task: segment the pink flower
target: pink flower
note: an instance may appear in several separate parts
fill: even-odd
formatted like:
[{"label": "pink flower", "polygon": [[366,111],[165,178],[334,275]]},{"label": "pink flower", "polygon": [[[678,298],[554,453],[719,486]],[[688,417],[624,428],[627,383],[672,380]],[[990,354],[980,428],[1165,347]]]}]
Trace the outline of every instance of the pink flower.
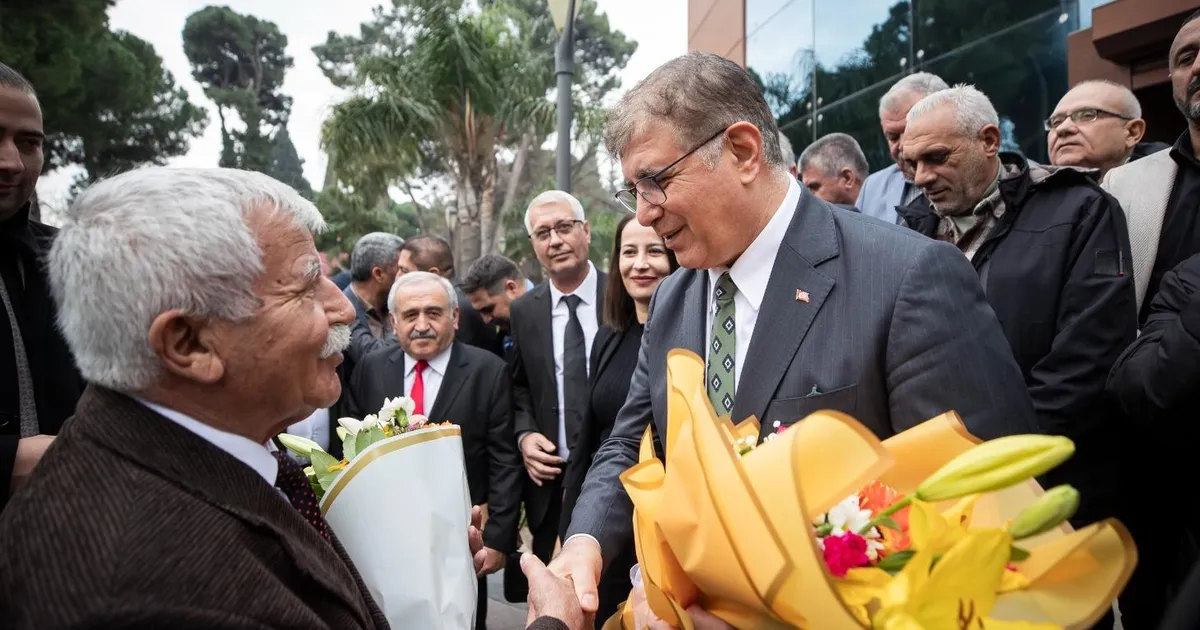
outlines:
[{"label": "pink flower", "polygon": [[824,544],[823,555],[830,572],[836,577],[844,577],[848,569],[870,565],[867,553],[867,541],[861,536],[852,532],[846,532],[841,534],[829,536],[823,539]]}]

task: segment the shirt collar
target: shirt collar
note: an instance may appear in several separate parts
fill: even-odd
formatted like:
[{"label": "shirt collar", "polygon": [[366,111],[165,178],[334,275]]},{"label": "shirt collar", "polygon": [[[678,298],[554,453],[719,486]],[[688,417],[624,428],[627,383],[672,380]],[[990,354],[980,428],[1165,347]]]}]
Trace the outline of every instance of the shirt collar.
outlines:
[{"label": "shirt collar", "polygon": [[1189,132],[1186,129],[1177,140],[1173,146],[1170,155],[1178,165],[1196,170],[1200,170],[1200,162],[1194,153]]},{"label": "shirt collar", "polygon": [[789,187],[784,199],[764,228],[740,256],[731,267],[719,267],[708,270],[710,287],[714,286],[722,273],[728,271],[738,291],[742,293],[756,311],[760,308],[777,254],[802,195],[799,185],[794,179],[789,178]]},{"label": "shirt collar", "polygon": [[278,462],[267,445],[257,443],[243,436],[223,431],[176,411],[140,398],[134,398],[140,403],[155,412],[200,437],[254,470],[271,486],[275,485],[278,472]]},{"label": "shirt collar", "polygon": [[[448,347],[432,359],[428,361],[428,369],[431,369],[441,376],[445,375],[450,360],[450,356],[453,346],[452,342]],[[405,356],[405,371],[406,377],[414,372],[416,364],[419,361],[406,353]]]},{"label": "shirt collar", "polygon": [[596,297],[597,275],[595,268],[589,260],[588,265],[588,272],[583,282],[571,294],[565,294],[559,290],[553,282],[549,282],[550,290],[552,299],[551,304],[552,309],[556,307],[561,302],[561,298],[565,295],[577,295],[583,304],[593,305]]}]

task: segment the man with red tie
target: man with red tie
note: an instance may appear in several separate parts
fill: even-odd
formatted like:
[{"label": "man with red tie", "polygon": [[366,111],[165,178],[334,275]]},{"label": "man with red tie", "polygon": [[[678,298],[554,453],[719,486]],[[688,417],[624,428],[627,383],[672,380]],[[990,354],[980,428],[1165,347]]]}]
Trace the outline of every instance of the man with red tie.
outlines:
[{"label": "man with red tie", "polygon": [[522,466],[513,431],[510,378],[506,362],[489,352],[454,340],[459,318],[458,296],[453,285],[443,276],[427,272],[412,271],[397,278],[388,297],[391,324],[400,344],[369,353],[358,365],[351,380],[348,407],[352,416],[360,418],[380,410],[386,397],[409,396],[415,403],[414,413],[426,416],[432,422],[451,422],[460,425],[472,504],[488,506],[489,517],[483,532],[486,557],[481,573],[480,596],[476,628],[485,628],[487,595],[482,576],[503,568],[507,555],[516,551]]}]

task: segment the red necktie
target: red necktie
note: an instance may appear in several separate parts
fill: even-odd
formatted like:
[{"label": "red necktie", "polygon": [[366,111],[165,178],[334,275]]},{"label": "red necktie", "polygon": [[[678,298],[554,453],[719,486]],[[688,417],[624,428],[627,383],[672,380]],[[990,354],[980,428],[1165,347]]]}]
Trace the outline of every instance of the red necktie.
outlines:
[{"label": "red necktie", "polygon": [[410,393],[410,397],[414,403],[414,414],[425,415],[424,404],[424,387],[423,372],[428,366],[427,360],[419,360],[415,366],[415,376]]},{"label": "red necktie", "polygon": [[276,451],[274,454],[279,464],[276,485],[285,495],[293,506],[318,532],[322,537],[329,538],[327,524],[321,515],[317,497],[302,469],[289,457],[283,451]]}]

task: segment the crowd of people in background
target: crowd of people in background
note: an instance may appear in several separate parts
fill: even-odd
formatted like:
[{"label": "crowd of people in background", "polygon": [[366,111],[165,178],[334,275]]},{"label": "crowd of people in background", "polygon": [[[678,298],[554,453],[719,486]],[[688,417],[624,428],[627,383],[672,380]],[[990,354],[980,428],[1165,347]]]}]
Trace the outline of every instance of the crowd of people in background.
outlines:
[{"label": "crowd of people in background", "polygon": [[[636,461],[639,438],[651,424],[661,443],[665,428],[665,352],[687,347],[706,359],[710,401],[719,413],[784,427],[821,408],[846,411],[883,439],[947,410],[956,410],[979,438],[1040,431],[1072,438],[1077,454],[1042,485],[1073,484],[1084,497],[1073,524],[1119,517],[1140,549],[1138,569],[1118,603],[1123,628],[1189,627],[1200,615],[1196,509],[1178,492],[1190,475],[1200,374],[1200,12],[1184,22],[1169,51],[1173,95],[1188,128],[1173,145],[1145,143],[1140,102],[1125,85],[1091,80],[1071,87],[1045,121],[1049,164],[1001,149],[1000,119],[987,94],[922,72],[907,75],[879,100],[879,122],[895,163],[873,173],[856,138],[832,132],[795,154],[747,72],[721,57],[696,52],[667,63],[626,94],[611,115],[605,141],[627,180],[616,196],[631,212],[618,223],[604,269],[589,260],[590,214],[569,192],[547,191],[530,201],[523,222],[546,281],[535,285],[504,255],[486,255],[460,272],[445,238],[372,233],[358,239],[348,257],[318,260],[310,233],[324,225],[316,208],[270,178],[218,170],[144,169],[92,186],[73,205],[63,233],[29,219],[44,135],[35,87],[0,64],[0,473],[12,481],[0,494],[0,616],[25,629],[145,619],[144,628],[184,620],[236,628],[230,619],[271,619],[298,627],[381,627],[379,615],[344,554],[281,513],[268,490],[290,467],[255,449],[281,430],[309,438],[339,458],[336,418],[374,413],[386,398],[408,395],[428,420],[461,424],[471,501],[487,508],[475,561],[481,582],[476,628],[486,628],[487,575],[503,569],[505,598],[541,607],[534,628],[601,627],[630,593],[634,555],[630,503],[616,477]],[[344,588],[293,580],[276,545],[252,538],[248,522],[274,530],[319,575],[335,566]],[[551,568],[532,585],[518,568],[523,546]],[[146,570],[157,554],[186,569],[173,577]],[[146,594],[192,604],[172,610]],[[87,543],[44,551],[65,538]],[[206,442],[220,449],[192,457]]]}]

